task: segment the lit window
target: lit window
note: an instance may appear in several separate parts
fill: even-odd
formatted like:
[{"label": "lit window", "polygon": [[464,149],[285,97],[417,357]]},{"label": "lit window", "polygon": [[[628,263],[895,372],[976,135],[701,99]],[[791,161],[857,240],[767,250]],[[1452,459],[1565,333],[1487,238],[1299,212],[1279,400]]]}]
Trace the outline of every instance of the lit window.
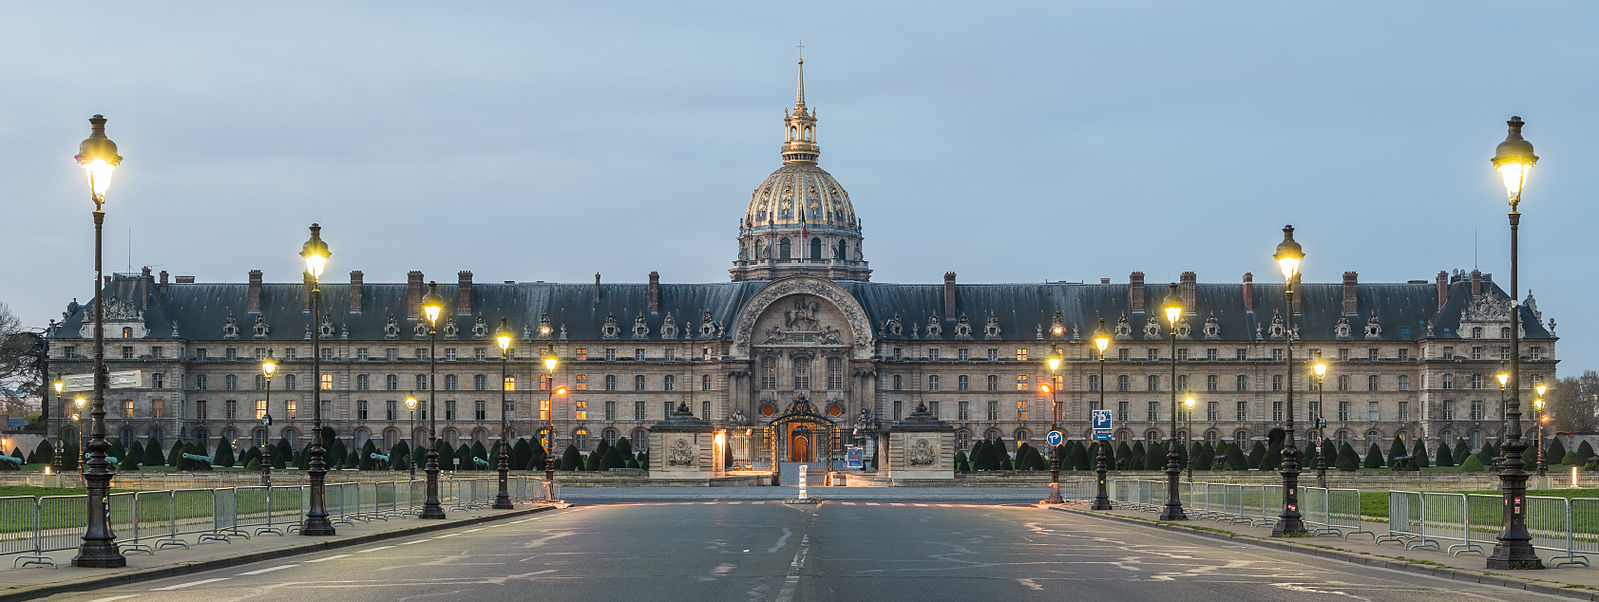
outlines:
[{"label": "lit window", "polygon": [[321,374],[321,390],[327,391],[333,389],[333,374]]},{"label": "lit window", "polygon": [[267,405],[267,401],[263,399],[255,400],[255,419],[260,420],[266,416],[268,411]]},{"label": "lit window", "polygon": [[291,399],[285,400],[285,413],[284,418],[290,420],[297,418],[297,400]]},{"label": "lit window", "polygon": [[503,383],[503,390],[508,391],[516,391],[516,376],[505,376]]},{"label": "lit window", "polygon": [[587,420],[587,400],[577,400],[574,402],[575,406],[575,416],[576,420]]}]

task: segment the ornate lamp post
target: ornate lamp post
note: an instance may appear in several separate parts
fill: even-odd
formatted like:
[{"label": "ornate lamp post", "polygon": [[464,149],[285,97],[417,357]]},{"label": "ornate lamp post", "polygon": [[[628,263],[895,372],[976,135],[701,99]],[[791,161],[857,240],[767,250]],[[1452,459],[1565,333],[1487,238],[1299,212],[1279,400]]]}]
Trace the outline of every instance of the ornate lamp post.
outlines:
[{"label": "ornate lamp post", "polygon": [[426,496],[420,518],[427,519],[444,519],[445,514],[439,501],[438,462],[436,428],[436,355],[435,350],[437,331],[436,327],[444,307],[443,298],[437,293],[436,282],[429,281],[429,291],[421,298],[421,308],[426,319],[429,323],[429,376],[428,380],[429,402],[427,409],[429,447],[425,469],[426,477]]},{"label": "ornate lamp post", "polygon": [[122,158],[118,153],[117,145],[105,136],[105,118],[98,114],[90,118],[91,136],[81,142],[79,152],[75,157],[87,174],[95,208],[92,214],[95,232],[95,267],[93,380],[87,470],[83,473],[86,484],[86,527],[78,553],[72,560],[73,567],[114,568],[126,566],[126,560],[115,543],[115,535],[109,523],[109,493],[112,477],[111,466],[105,457],[111,445],[106,438],[105,392],[109,380],[104,359],[104,329],[102,248],[105,195]]},{"label": "ornate lamp post", "polygon": [[[261,368],[265,381],[265,399],[266,411],[260,420],[263,427],[269,429],[271,423],[270,412],[270,403],[271,381],[278,366],[270,349],[267,355],[261,362]],[[271,472],[272,464],[270,438],[270,432],[268,431],[263,439],[261,469],[261,485],[268,488],[271,484]]]},{"label": "ornate lamp post", "polygon": [[1509,374],[1502,365],[1501,371],[1494,376],[1498,380],[1501,394],[1501,429],[1500,433],[1501,437],[1508,431],[1508,425],[1506,419],[1506,388],[1509,378]]},{"label": "ornate lamp post", "polygon": [[301,534],[308,536],[329,536],[337,534],[328,517],[325,502],[325,480],[327,472],[325,460],[324,434],[322,422],[320,355],[321,326],[320,307],[321,294],[319,281],[330,255],[328,246],[320,237],[320,225],[313,223],[310,227],[311,236],[303,246],[300,254],[306,266],[306,275],[311,279],[311,310],[310,319],[312,330],[313,437],[309,453],[309,506]]},{"label": "ornate lamp post", "polygon": [[[61,435],[65,420],[57,420],[56,425],[56,443],[52,451],[52,467],[55,474],[59,475],[63,468],[63,458],[62,449],[64,442]],[[65,410],[62,395],[64,388],[64,376],[58,373],[52,384],[55,395],[58,415],[65,417]]]},{"label": "ornate lamp post", "polygon": [[1301,245],[1292,239],[1293,226],[1284,226],[1284,239],[1277,247],[1273,256],[1285,277],[1286,323],[1285,337],[1287,382],[1283,456],[1280,473],[1283,481],[1283,493],[1282,510],[1273,531],[1273,536],[1290,536],[1307,533],[1298,505],[1297,481],[1300,471],[1297,446],[1294,436],[1294,363],[1292,351],[1295,334],[1293,319],[1293,301],[1294,289],[1299,283],[1299,268],[1304,255]]},{"label": "ornate lamp post", "polygon": [[502,317],[495,335],[496,342],[502,352],[501,405],[502,430],[501,435],[500,452],[498,460],[498,493],[492,507],[496,509],[514,509],[508,495],[508,474],[510,461],[509,448],[509,439],[510,421],[506,398],[507,370],[509,351],[514,339],[512,332],[508,325],[508,318]]},{"label": "ornate lamp post", "polygon": [[546,457],[545,476],[547,497],[550,501],[554,501],[554,485],[553,480],[555,469],[555,435],[553,423],[553,398],[558,394],[564,395],[566,391],[565,387],[556,387],[555,382],[555,371],[559,364],[559,358],[552,351],[543,356],[542,361],[548,374],[549,392],[545,409],[547,441],[546,446]]},{"label": "ornate lamp post", "polygon": [[1506,415],[1510,423],[1502,449],[1501,489],[1503,496],[1503,530],[1496,536],[1497,544],[1485,563],[1489,569],[1531,569],[1544,567],[1530,542],[1531,536],[1526,526],[1525,503],[1527,475],[1522,455],[1526,445],[1521,436],[1519,323],[1520,309],[1518,300],[1518,231],[1521,214],[1518,209],[1527,175],[1538,159],[1531,144],[1522,137],[1523,119],[1514,115],[1507,123],[1509,129],[1506,139],[1498,145],[1492,163],[1501,176],[1509,201],[1510,251],[1510,366]]},{"label": "ornate lamp post", "polygon": [[[1107,470],[1106,443],[1096,443],[1096,494],[1091,510],[1111,510],[1112,506],[1108,498],[1107,489]],[[1099,376],[1098,381],[1099,409],[1104,410],[1104,393],[1106,385],[1104,377],[1104,371],[1105,353],[1111,340],[1111,335],[1105,328],[1105,321],[1101,318],[1096,329],[1093,334],[1094,343],[1098,351]]]},{"label": "ornate lamp post", "polygon": [[1178,285],[1172,282],[1168,294],[1163,303],[1162,308],[1171,329],[1171,352],[1170,356],[1171,376],[1171,395],[1168,461],[1166,472],[1168,484],[1168,499],[1158,519],[1164,521],[1187,520],[1179,495],[1180,458],[1177,448],[1177,421],[1178,407],[1176,374],[1177,325],[1181,319],[1185,309],[1183,300],[1178,293]]},{"label": "ornate lamp post", "polygon": [[[405,402],[410,414],[410,421],[408,439],[413,439],[415,434],[415,413],[418,401],[414,395],[408,396]],[[408,456],[409,479],[414,481],[416,467],[415,456],[417,451],[414,439]]]},{"label": "ornate lamp post", "polygon": [[[84,433],[81,423],[74,428],[77,432],[77,443],[76,460],[80,477],[84,474],[88,457],[87,452],[84,448],[83,443]],[[77,410],[72,416],[73,422],[80,422],[84,416],[84,409],[87,403],[87,399],[80,395],[75,398],[74,403]]]},{"label": "ornate lamp post", "polygon": [[1535,386],[1538,396],[1534,402],[1537,431],[1536,466],[1537,474],[1540,478],[1545,477],[1547,468],[1543,450],[1544,448],[1543,427],[1548,418],[1543,412],[1544,406],[1544,395],[1548,387],[1543,382]]},{"label": "ornate lamp post", "polygon": [[[1052,422],[1050,428],[1051,433],[1058,431],[1060,414],[1058,402],[1058,387],[1057,382],[1058,372],[1062,364],[1063,358],[1058,352],[1051,352],[1046,361],[1051,374],[1051,381],[1046,387],[1051,396],[1052,410]],[[1061,462],[1058,445],[1051,445],[1051,477],[1049,498],[1043,502],[1047,504],[1060,504],[1065,503],[1060,494],[1059,477]]]},{"label": "ornate lamp post", "polygon": [[1186,464],[1187,480],[1192,485],[1193,469],[1193,460],[1192,456],[1194,436],[1192,432],[1192,417],[1197,401],[1192,394],[1187,394],[1184,399],[1185,417],[1185,429],[1187,432],[1189,458]]},{"label": "ornate lamp post", "polygon": [[1318,413],[1316,417],[1318,432],[1318,440],[1316,471],[1318,488],[1327,489],[1326,477],[1327,457],[1324,442],[1326,438],[1324,414],[1327,410],[1324,403],[1324,380],[1327,370],[1327,365],[1323,362],[1318,360],[1313,364],[1312,369],[1317,382],[1318,402],[1317,400]]}]

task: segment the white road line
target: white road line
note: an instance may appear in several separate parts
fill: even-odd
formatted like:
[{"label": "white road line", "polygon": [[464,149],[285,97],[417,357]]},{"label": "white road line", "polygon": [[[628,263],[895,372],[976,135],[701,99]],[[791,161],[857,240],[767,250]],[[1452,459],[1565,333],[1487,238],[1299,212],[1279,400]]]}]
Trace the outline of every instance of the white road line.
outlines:
[{"label": "white road line", "polygon": [[306,561],[306,563],[316,563],[338,559],[350,556],[350,554],[342,554],[338,555],[320,558]]},{"label": "white road line", "polygon": [[249,576],[258,575],[295,567],[298,564],[291,564],[287,565],[283,565],[239,573],[240,576]]},{"label": "white road line", "polygon": [[92,602],[111,602],[117,600],[119,600],[136,597],[139,595],[137,594],[131,594],[129,595],[125,595],[102,598],[91,601]]},{"label": "white road line", "polygon": [[779,602],[788,602],[793,600],[800,578],[799,571],[804,566],[808,552],[809,544],[809,535],[804,535],[799,545],[797,551],[792,561],[782,589],[775,599]]},{"label": "white road line", "polygon": [[464,534],[462,533],[450,533],[452,534],[447,534],[436,537],[438,538],[446,538],[458,536]]},{"label": "white road line", "polygon": [[728,505],[739,505],[745,503],[741,501],[731,501],[726,503],[728,503]]},{"label": "white road line", "polygon": [[153,589],[149,591],[167,591],[180,589],[198,585],[221,581],[229,579],[230,578],[223,577],[221,578],[215,578],[197,581]]},{"label": "white road line", "polygon": [[857,505],[857,503],[855,502],[842,502],[842,505],[851,506]]},{"label": "white road line", "polygon": [[423,539],[400,543],[395,545],[401,546],[417,544],[432,540],[432,538],[426,538],[428,539]]},{"label": "white road line", "polygon": [[372,552],[381,550],[388,549],[396,547],[392,545],[384,545],[386,546],[381,546],[353,552],[357,554]]}]

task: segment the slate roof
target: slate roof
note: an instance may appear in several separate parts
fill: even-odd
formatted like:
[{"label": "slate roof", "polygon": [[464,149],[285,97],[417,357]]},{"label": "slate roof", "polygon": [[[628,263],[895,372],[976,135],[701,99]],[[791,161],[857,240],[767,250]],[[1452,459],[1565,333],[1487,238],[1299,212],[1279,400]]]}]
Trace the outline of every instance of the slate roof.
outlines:
[{"label": "slate roof", "polygon": [[[926,324],[931,315],[943,319],[940,340],[955,340],[955,319],[964,312],[973,328],[973,340],[984,340],[983,329],[990,311],[997,317],[1002,340],[1034,340],[1039,326],[1048,329],[1056,312],[1061,312],[1069,338],[1075,324],[1079,337],[1088,338],[1101,317],[1111,326],[1125,313],[1133,327],[1133,340],[1141,339],[1148,312],[1156,312],[1167,291],[1166,284],[1145,284],[1145,312],[1132,313],[1127,283],[957,284],[955,316],[943,316],[942,285],[839,281],[839,285],[861,303],[879,339],[926,339]],[[621,331],[616,340],[631,340],[635,316],[645,315],[650,340],[660,340],[663,320],[670,312],[680,331],[678,339],[730,338],[732,325],[742,305],[769,280],[696,284],[660,284],[660,311],[648,312],[648,283],[606,283],[596,302],[593,283],[474,283],[471,287],[471,314],[450,315],[460,332],[456,339],[470,339],[479,313],[492,331],[504,315],[518,333],[535,328],[541,315],[547,313],[553,330],[564,326],[568,340],[600,340],[607,315],[614,316]],[[151,338],[173,337],[172,323],[176,322],[181,339],[219,340],[230,312],[240,329],[239,340],[252,340],[253,314],[249,313],[247,283],[173,283],[162,287],[140,275],[117,275],[102,293],[142,305],[144,322]],[[1362,330],[1374,310],[1382,327],[1381,341],[1428,339],[1427,322],[1433,322],[1432,338],[1455,338],[1461,310],[1471,301],[1470,283],[1462,279],[1449,284],[1445,307],[1440,312],[1434,283],[1360,283],[1357,288],[1357,314],[1348,316],[1354,341],[1367,340]],[[1189,320],[1198,341],[1206,318],[1214,314],[1220,326],[1220,341],[1251,341],[1285,305],[1282,284],[1253,284],[1253,312],[1245,309],[1243,284],[1198,283]],[[363,287],[363,312],[349,312],[349,283],[323,283],[323,312],[341,331],[335,338],[384,341],[388,316],[396,316],[401,332],[394,340],[414,340],[414,320],[407,320],[407,284],[370,282]],[[308,293],[301,284],[263,284],[261,313],[272,332],[264,340],[305,340],[309,313],[304,310]],[[1334,340],[1334,326],[1342,316],[1342,284],[1307,284],[1300,288],[1302,312],[1295,317],[1304,340]],[[89,306],[73,307],[52,337],[76,338]],[[1522,317],[1527,339],[1554,338],[1523,303]],[[698,329],[705,311],[720,327],[718,334],[702,338]],[[898,313],[904,326],[900,336],[888,336],[883,326]],[[458,294],[458,284],[439,284],[439,293],[451,304]],[[1483,280],[1485,295],[1506,296],[1491,280]]]}]

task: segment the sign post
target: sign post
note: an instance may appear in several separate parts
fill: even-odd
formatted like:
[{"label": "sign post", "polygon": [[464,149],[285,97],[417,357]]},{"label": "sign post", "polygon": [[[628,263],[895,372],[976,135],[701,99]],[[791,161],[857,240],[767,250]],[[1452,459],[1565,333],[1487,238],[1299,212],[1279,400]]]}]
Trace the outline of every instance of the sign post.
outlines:
[{"label": "sign post", "polygon": [[1112,427],[1112,415],[1110,410],[1106,409],[1092,410],[1092,420],[1093,440],[1098,441],[1108,441],[1112,439],[1111,435]]}]

